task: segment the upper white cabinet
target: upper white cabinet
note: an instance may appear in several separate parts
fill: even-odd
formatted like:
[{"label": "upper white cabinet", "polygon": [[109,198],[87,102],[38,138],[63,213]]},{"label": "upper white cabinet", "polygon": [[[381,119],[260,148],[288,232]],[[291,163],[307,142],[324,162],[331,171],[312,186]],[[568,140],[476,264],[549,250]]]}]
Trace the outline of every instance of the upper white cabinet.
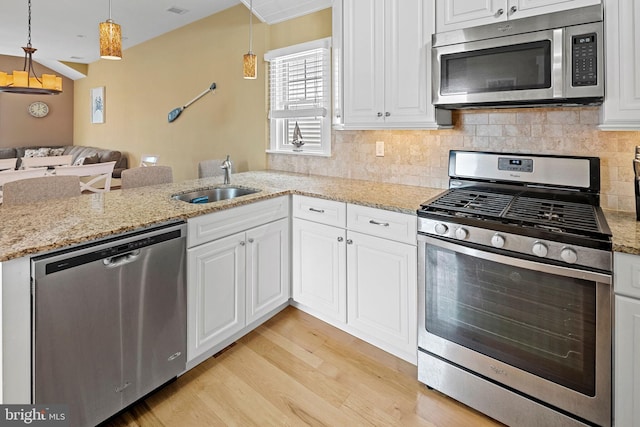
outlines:
[{"label": "upper white cabinet", "polygon": [[600,0],[436,0],[436,32],[442,32],[498,22],[512,19],[516,19],[571,9],[586,6],[600,4]]},{"label": "upper white cabinet", "polygon": [[451,124],[450,112],[437,110],[431,105],[430,65],[431,37],[435,23],[433,3],[420,0],[339,0],[334,3],[334,44],[342,43],[336,49],[342,56],[334,55],[334,64],[337,68],[334,95],[334,124],[345,129],[383,129],[387,128],[432,129]]},{"label": "upper white cabinet", "polygon": [[604,0],[605,16],[604,21],[606,50],[605,51],[606,82],[605,99],[601,111],[602,112],[600,130],[640,130],[640,33],[637,29],[640,18],[640,0]]}]

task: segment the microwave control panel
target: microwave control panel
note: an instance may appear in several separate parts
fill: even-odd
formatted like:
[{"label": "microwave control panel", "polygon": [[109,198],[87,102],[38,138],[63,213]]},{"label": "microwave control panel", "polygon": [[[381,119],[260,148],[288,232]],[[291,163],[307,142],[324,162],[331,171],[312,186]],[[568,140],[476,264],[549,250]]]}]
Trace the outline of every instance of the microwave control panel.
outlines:
[{"label": "microwave control panel", "polygon": [[596,33],[585,34],[572,36],[572,86],[593,86],[597,85],[597,46]]}]

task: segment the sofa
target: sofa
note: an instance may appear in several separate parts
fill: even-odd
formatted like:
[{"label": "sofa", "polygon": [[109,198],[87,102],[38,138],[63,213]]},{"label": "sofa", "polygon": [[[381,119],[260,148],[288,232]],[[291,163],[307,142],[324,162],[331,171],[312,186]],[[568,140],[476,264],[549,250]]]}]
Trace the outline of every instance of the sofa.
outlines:
[{"label": "sofa", "polygon": [[30,146],[7,148],[0,148],[0,159],[13,158],[18,158],[16,169],[21,168],[21,160],[25,155],[26,150],[40,150],[45,153],[47,148],[53,149],[57,149],[58,152],[52,155],[72,155],[72,164],[86,164],[116,161],[112,177],[120,179],[122,171],[128,168],[128,158],[119,151],[85,146],[67,145],[69,146]]}]

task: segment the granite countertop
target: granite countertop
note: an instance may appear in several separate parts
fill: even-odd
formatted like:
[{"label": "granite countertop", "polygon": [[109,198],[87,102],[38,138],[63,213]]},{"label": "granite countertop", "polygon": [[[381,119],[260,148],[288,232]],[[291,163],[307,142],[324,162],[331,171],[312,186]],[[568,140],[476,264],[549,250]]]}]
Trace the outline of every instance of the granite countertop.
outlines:
[{"label": "granite countertop", "polygon": [[222,177],[209,178],[170,184],[109,192],[19,206],[0,207],[0,261],[41,253],[115,235],[132,230],[177,220],[183,220],[205,214],[270,198],[291,194],[305,195],[352,203],[414,215],[420,204],[443,191],[439,189],[289,173],[272,171],[255,171],[232,175],[232,185],[261,189],[258,193],[234,199],[205,204],[191,204],[172,199],[172,195],[222,184]]},{"label": "granite countertop", "polygon": [[[232,185],[260,189],[258,193],[229,200],[205,204],[190,204],[172,199],[171,195],[192,191],[222,184],[222,177],[209,178],[164,185],[86,195],[73,198],[12,207],[0,206],[0,261],[41,253],[171,221],[184,220],[201,215],[288,194],[298,194],[351,203],[414,215],[421,203],[436,196],[445,190],[440,189],[272,171],[255,171],[232,175]],[[636,221],[634,213],[627,212],[605,211],[607,221],[613,233],[613,251],[640,255],[640,222]]]},{"label": "granite countertop", "polygon": [[605,210],[604,212],[608,224],[611,229],[613,236],[612,242],[613,244],[613,251],[636,255],[640,255],[640,222],[636,221],[636,216],[634,212],[622,212]]}]

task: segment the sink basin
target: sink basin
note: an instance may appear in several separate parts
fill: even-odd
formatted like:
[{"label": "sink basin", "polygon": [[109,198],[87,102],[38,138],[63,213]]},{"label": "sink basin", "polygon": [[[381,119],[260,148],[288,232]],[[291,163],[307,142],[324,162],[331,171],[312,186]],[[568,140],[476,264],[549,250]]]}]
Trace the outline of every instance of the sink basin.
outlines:
[{"label": "sink basin", "polygon": [[201,203],[210,203],[225,200],[256,193],[261,191],[257,189],[238,187],[215,187],[186,193],[173,195],[174,199],[190,203],[200,204]]}]

